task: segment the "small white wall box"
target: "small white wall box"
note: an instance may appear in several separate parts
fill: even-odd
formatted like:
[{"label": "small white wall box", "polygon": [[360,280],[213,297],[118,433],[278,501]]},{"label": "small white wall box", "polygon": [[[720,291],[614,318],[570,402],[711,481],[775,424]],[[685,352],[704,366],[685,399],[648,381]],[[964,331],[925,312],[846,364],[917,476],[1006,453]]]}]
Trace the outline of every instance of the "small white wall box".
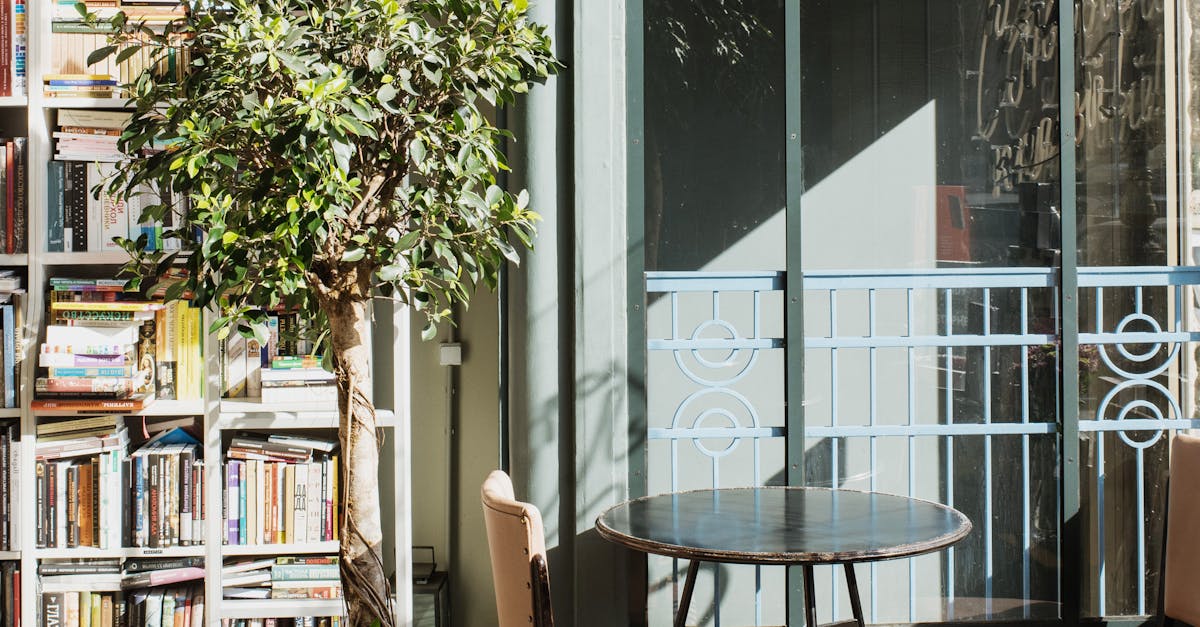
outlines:
[{"label": "small white wall box", "polygon": [[459,343],[442,343],[440,346],[440,353],[439,357],[440,365],[445,366],[460,366],[462,363],[462,345]]}]

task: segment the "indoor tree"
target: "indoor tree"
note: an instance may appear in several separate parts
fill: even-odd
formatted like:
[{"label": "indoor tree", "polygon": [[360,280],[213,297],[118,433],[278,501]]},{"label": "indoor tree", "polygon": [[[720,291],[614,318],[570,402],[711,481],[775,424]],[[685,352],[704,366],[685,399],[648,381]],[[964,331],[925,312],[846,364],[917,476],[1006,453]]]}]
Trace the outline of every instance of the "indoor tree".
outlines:
[{"label": "indoor tree", "polygon": [[[162,62],[129,78],[132,117],[120,140],[125,153],[144,156],[125,163],[109,187],[141,205],[143,222],[174,216],[174,227],[164,235],[182,240],[182,252],[144,251],[145,241],[122,241],[133,258],[126,269],[135,275],[134,286],[147,292],[166,284],[168,300],[184,296],[217,312],[211,331],[263,336],[266,310],[295,309],[328,328],[327,348],[337,380],[345,499],[342,503],[341,573],[351,625],[392,624],[390,592],[381,557],[382,532],[377,481],[378,445],[375,410],[369,399],[369,301],[393,297],[426,313],[425,337],[479,284],[493,285],[501,264],[519,259],[511,240],[529,247],[536,218],[524,192],[514,195],[496,184],[506,166],[499,145],[506,132],[495,127],[488,115],[557,69],[544,28],[527,20],[525,0],[186,0],[187,17],[164,27],[149,28],[117,14],[112,44],[91,56],[90,63],[114,54],[119,62],[149,53]],[[168,268],[186,267],[183,281],[163,281]],[[172,63],[186,63],[186,72],[171,72]]]}]

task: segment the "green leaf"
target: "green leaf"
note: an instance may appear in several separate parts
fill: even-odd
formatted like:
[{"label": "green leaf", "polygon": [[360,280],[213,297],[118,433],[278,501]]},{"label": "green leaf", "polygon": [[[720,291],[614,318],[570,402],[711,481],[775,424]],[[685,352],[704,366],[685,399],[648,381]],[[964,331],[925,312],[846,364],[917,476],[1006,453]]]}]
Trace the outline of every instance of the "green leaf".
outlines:
[{"label": "green leaf", "polygon": [[117,55],[114,62],[118,64],[123,62],[142,51],[142,47],[137,45],[131,45],[121,50]]},{"label": "green leaf", "polygon": [[437,335],[437,327],[431,320],[422,329],[421,337],[423,341],[428,341],[434,339]]},{"label": "green leaf", "polygon": [[409,145],[409,152],[413,162],[418,165],[424,162],[426,155],[426,150],[424,142],[419,138],[411,141]]},{"label": "green leaf", "polygon": [[238,165],[238,159],[235,157],[226,153],[214,153],[214,158],[220,163],[232,169],[236,169]]},{"label": "green leaf", "polygon": [[381,86],[377,92],[377,98],[382,103],[390,103],[395,98],[398,93],[395,87],[390,84],[386,84]]},{"label": "green leaf", "polygon": [[386,60],[386,55],[384,51],[379,49],[372,49],[367,56],[369,70],[376,71]]},{"label": "green leaf", "polygon": [[106,58],[116,51],[117,51],[118,47],[114,45],[109,45],[97,49],[90,53],[87,58],[87,65],[93,65]]},{"label": "green leaf", "polygon": [[341,260],[342,262],[351,263],[359,261],[365,257],[366,251],[362,248],[357,248],[348,250],[342,255]]}]

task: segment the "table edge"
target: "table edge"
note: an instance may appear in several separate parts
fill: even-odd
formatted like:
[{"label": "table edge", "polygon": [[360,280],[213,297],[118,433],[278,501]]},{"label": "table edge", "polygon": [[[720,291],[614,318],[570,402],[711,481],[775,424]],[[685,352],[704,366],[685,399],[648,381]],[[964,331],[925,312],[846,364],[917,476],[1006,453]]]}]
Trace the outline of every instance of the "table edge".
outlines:
[{"label": "table edge", "polygon": [[634,502],[668,495],[701,492],[772,489],[785,490],[835,491],[833,488],[776,486],[701,489],[645,496],[615,504],[597,516],[594,527],[602,539],[645,553],[699,561],[735,564],[772,565],[835,564],[881,561],[911,557],[944,549],[965,538],[973,529],[973,523],[961,512],[954,508],[929,500],[895,494],[839,488],[835,490],[890,496],[925,503],[951,512],[963,523],[955,531],[921,542],[870,551],[787,553],[745,552],[705,549],[652,541],[621,533],[603,524],[603,518],[611,511]]}]

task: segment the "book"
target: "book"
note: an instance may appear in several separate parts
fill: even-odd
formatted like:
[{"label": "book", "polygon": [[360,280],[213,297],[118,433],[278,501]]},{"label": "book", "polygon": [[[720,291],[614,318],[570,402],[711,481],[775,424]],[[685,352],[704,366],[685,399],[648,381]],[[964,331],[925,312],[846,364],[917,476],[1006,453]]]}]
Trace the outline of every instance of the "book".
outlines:
[{"label": "book", "polygon": [[155,587],[196,580],[202,580],[205,575],[205,569],[196,567],[178,568],[140,572],[127,575],[122,578],[121,585],[124,589],[146,587]]}]

